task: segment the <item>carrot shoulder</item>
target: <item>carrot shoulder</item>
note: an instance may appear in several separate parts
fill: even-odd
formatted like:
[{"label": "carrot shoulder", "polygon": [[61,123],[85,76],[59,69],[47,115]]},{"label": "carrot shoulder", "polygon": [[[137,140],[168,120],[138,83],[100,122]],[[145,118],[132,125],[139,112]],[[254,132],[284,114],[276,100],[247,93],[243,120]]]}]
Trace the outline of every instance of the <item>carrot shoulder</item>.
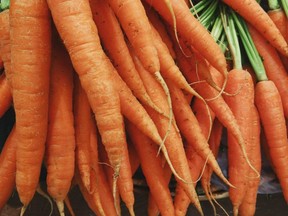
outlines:
[{"label": "carrot shoulder", "polygon": [[45,0],[25,1],[20,1],[16,0],[11,2],[10,9],[10,21],[11,59],[11,69],[13,72],[13,99],[16,118],[16,128],[15,132],[17,137],[16,164],[16,185],[20,199],[23,204],[25,209],[33,197],[38,184],[45,148],[48,120],[48,102],[50,61],[51,51],[51,21],[49,9]]}]

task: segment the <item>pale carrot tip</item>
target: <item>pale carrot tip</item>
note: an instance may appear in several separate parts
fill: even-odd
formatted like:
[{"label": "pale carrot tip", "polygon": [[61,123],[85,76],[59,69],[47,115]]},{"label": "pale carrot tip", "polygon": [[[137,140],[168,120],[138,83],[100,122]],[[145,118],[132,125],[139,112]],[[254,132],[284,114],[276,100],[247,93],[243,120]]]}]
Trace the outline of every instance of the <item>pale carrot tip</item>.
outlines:
[{"label": "pale carrot tip", "polygon": [[23,206],[21,209],[20,216],[24,216],[24,214],[27,208],[27,206]]},{"label": "pale carrot tip", "polygon": [[234,206],[233,209],[233,214],[234,216],[238,216],[239,212],[239,210],[238,206]]},{"label": "pale carrot tip", "polygon": [[127,206],[130,216],[135,216],[135,214],[133,206]]},{"label": "pale carrot tip", "polygon": [[60,214],[60,216],[65,216],[64,207],[64,202],[62,201],[56,201],[56,203],[58,210]]}]

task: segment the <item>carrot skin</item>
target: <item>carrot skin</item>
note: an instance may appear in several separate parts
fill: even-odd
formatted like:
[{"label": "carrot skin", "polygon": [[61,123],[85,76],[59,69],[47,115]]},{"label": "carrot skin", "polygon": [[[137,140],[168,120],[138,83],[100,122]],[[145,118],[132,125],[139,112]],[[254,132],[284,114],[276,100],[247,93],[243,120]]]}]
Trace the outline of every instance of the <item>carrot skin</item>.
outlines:
[{"label": "carrot skin", "polygon": [[0,172],[1,176],[0,181],[0,191],[1,189],[0,198],[0,209],[2,209],[10,197],[15,187],[15,183],[16,161],[16,147],[17,143],[15,133],[15,126],[10,133],[5,143],[0,155]]},{"label": "carrot skin", "polygon": [[271,159],[272,165],[281,185],[283,194],[287,203],[288,201],[288,168],[286,165],[288,154],[287,132],[284,114],[281,99],[278,91],[273,81],[263,81],[257,83],[255,93],[255,101],[260,117],[264,130],[267,141],[269,155]]},{"label": "carrot skin", "polygon": [[0,118],[5,114],[7,110],[11,107],[12,103],[12,94],[10,86],[6,77],[4,73],[0,75],[0,96],[1,94],[0,103]]},{"label": "carrot skin", "polygon": [[25,207],[29,204],[33,197],[39,182],[41,167],[44,155],[48,121],[48,104],[49,82],[49,76],[51,52],[51,19],[46,0],[26,1],[11,1],[10,8],[10,30],[11,52],[11,71],[13,71],[12,83],[13,83],[12,93],[16,119],[16,128],[15,132],[18,140],[16,154],[16,185],[19,196],[22,203]]},{"label": "carrot skin", "polygon": [[47,171],[47,176],[46,180],[48,193],[58,202],[63,202],[65,199],[70,189],[72,179],[74,175],[75,153],[75,138],[73,110],[73,104],[72,100],[73,90],[73,77],[74,71],[69,56],[64,47],[58,40],[58,38],[53,38],[53,45],[50,82],[49,107],[49,119],[47,137],[45,156]]}]

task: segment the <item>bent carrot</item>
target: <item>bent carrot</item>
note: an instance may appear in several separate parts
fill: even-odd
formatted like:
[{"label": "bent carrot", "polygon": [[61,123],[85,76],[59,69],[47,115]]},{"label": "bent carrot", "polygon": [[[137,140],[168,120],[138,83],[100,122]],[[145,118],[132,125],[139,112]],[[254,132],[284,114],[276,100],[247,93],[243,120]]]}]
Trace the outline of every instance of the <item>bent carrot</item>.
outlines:
[{"label": "bent carrot", "polygon": [[11,52],[11,71],[13,71],[12,83],[13,83],[12,93],[16,119],[16,128],[15,132],[18,140],[16,154],[16,186],[21,201],[24,206],[22,213],[33,198],[38,184],[43,159],[44,155],[48,121],[48,104],[49,82],[49,77],[51,49],[51,19],[49,9],[45,0],[25,1],[17,1],[11,1],[10,10],[10,30]]},{"label": "bent carrot", "polygon": [[[101,46],[97,28],[93,20],[91,9],[88,0],[79,2],[63,0],[47,0],[48,4],[56,27],[68,51],[74,67],[79,77],[82,86],[86,93],[95,117],[102,141],[108,154],[110,163],[113,168],[116,175],[118,175],[120,170],[123,151],[126,142],[125,135],[123,117],[120,108],[120,98],[112,79],[112,75],[115,70],[109,59],[105,54]],[[117,179],[114,180],[114,191],[115,191]]]}]

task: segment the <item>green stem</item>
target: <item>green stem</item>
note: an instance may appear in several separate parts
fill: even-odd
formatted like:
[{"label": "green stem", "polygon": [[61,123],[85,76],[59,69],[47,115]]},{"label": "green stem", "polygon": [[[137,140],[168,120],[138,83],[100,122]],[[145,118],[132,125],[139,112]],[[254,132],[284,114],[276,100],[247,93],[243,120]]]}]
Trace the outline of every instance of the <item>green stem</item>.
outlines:
[{"label": "green stem", "polygon": [[199,13],[206,9],[207,7],[211,2],[210,0],[203,0],[201,1],[190,8],[190,12],[195,16]]},{"label": "green stem", "polygon": [[213,20],[213,16],[214,18],[216,13],[218,6],[217,8],[218,4],[218,0],[215,0],[211,2],[211,3],[204,12],[200,15],[199,20],[202,24],[203,25],[207,28],[210,26]]},{"label": "green stem", "polygon": [[285,13],[287,18],[288,18],[288,1],[286,0],[279,0],[281,1],[281,5]]},{"label": "green stem", "polygon": [[275,10],[280,8],[280,5],[278,0],[268,0],[269,9],[271,10]]},{"label": "green stem", "polygon": [[212,37],[213,37],[215,41],[218,41],[223,32],[223,27],[222,23],[221,18],[220,16],[217,16],[215,20],[212,28],[210,33]]},{"label": "green stem", "polygon": [[236,69],[242,69],[242,63],[241,52],[238,38],[234,22],[232,18],[227,12],[227,7],[223,5],[221,5],[220,10],[221,8],[220,12],[224,29],[228,41],[229,49],[231,53],[233,61],[233,68]]},{"label": "green stem", "polygon": [[252,67],[253,67],[255,73],[258,81],[261,81],[268,80],[264,66],[261,58],[255,46],[252,38],[250,34],[247,26],[244,20],[233,11],[231,9],[231,14],[235,23],[237,27],[238,32],[242,42],[247,55]]},{"label": "green stem", "polygon": [[0,7],[1,11],[8,9],[10,5],[10,0],[1,0],[0,3]]}]

